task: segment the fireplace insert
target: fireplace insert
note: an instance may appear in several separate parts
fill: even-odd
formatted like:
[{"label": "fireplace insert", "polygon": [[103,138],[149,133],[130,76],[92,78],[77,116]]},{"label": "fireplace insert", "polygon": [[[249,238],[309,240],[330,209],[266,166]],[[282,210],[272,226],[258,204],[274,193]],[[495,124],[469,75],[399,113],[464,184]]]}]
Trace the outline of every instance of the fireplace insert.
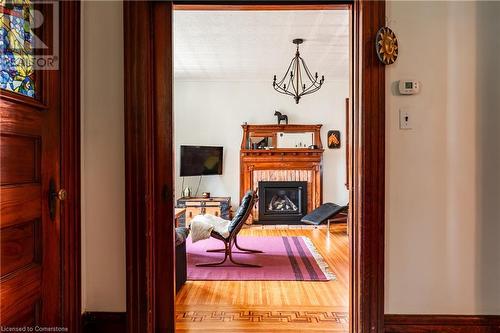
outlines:
[{"label": "fireplace insert", "polygon": [[261,181],[259,184],[259,223],[264,224],[299,224],[302,217],[307,214],[307,182],[297,181]]}]

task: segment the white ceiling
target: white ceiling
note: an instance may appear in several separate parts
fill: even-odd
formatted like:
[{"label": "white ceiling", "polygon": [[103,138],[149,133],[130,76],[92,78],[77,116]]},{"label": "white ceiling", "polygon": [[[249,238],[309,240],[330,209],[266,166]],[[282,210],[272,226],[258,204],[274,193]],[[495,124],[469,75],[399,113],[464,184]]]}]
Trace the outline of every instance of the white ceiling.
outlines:
[{"label": "white ceiling", "polygon": [[284,74],[290,61],[294,55],[296,46],[290,42],[295,38],[302,38],[306,40],[300,47],[301,54],[312,73],[316,72],[325,75],[325,80],[346,80],[349,74],[349,14],[348,10],[310,11],[174,11],[174,77],[179,80],[230,80],[239,81],[254,80],[271,82],[274,74],[280,79]]}]

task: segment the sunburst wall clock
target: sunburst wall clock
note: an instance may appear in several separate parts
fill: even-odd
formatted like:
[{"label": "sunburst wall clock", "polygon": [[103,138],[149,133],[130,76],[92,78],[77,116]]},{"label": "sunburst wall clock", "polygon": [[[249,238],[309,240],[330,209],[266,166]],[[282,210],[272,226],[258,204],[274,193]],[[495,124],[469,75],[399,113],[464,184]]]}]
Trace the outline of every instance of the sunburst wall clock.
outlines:
[{"label": "sunburst wall clock", "polygon": [[382,27],[377,33],[376,38],[376,49],[377,55],[380,61],[386,65],[393,64],[396,60],[398,56],[398,41],[396,36],[394,32],[390,28],[386,27]]}]

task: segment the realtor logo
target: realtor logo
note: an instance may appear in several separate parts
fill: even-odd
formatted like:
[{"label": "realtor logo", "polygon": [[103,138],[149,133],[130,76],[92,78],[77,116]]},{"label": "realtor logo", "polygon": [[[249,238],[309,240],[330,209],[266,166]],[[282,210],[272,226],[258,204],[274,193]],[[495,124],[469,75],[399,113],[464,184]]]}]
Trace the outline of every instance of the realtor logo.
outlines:
[{"label": "realtor logo", "polygon": [[59,70],[59,2],[49,1],[17,0],[7,0],[0,3],[0,42],[2,81],[7,73],[17,72],[21,75],[28,76],[28,72],[36,70]]}]

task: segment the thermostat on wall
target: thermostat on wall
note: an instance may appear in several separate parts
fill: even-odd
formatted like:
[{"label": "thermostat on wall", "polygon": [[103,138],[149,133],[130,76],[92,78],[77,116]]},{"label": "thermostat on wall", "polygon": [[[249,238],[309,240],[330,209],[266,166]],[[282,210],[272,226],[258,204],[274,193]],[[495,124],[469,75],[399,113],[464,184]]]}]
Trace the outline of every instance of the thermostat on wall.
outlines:
[{"label": "thermostat on wall", "polygon": [[400,80],[399,83],[399,93],[403,95],[412,95],[416,94],[420,92],[420,83],[419,81],[411,80]]}]

